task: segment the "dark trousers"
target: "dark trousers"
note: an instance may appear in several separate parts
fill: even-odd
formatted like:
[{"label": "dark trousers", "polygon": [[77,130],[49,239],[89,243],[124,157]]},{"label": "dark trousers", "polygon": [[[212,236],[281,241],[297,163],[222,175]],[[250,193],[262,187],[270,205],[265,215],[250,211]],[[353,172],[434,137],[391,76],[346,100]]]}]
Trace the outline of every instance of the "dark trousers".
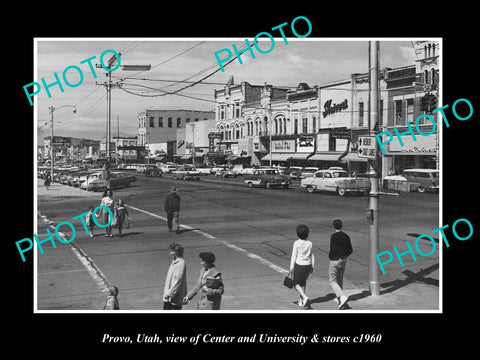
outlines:
[{"label": "dark trousers", "polygon": [[175,230],[175,231],[179,230],[179,211],[176,211],[172,212],[167,212],[167,225],[169,230]]},{"label": "dark trousers", "polygon": [[180,310],[182,309],[182,305],[177,305],[173,304],[170,302],[164,302],[163,310]]}]

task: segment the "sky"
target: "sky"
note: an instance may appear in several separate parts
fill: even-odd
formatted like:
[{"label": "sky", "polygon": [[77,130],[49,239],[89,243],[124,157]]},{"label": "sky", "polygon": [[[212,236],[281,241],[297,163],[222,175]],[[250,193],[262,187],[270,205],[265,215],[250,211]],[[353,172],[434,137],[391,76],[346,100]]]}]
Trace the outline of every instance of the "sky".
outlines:
[{"label": "sky", "polygon": [[[32,80],[41,84],[42,77],[48,85],[55,82],[54,73],[60,78],[64,92],[56,85],[49,87],[51,98],[43,87],[33,98],[36,110],[38,146],[43,143],[43,137],[51,135],[51,118],[49,107],[54,106],[54,135],[94,139],[98,140],[105,136],[107,120],[106,88],[102,85],[107,79],[107,71],[94,66],[100,62],[100,55],[107,50],[113,50],[121,54],[120,65],[151,65],[151,70],[142,72],[125,71],[120,68],[112,72],[112,82],[122,84],[122,88],[112,88],[112,99],[111,131],[113,136],[135,136],[137,132],[137,114],[146,109],[169,109],[214,110],[214,89],[221,89],[233,74],[236,85],[243,80],[255,85],[267,84],[295,88],[301,81],[313,86],[349,78],[352,73],[368,73],[368,39],[356,39],[288,38],[288,44],[281,38],[274,38],[273,48],[270,40],[264,36],[258,43],[260,49],[267,53],[262,54],[253,47],[255,58],[248,52],[241,54],[242,64],[237,59],[225,66],[225,72],[221,71],[214,54],[223,49],[229,49],[234,55],[233,44],[240,50],[245,44],[245,38],[153,38],[140,39],[134,38],[116,39],[90,38],[86,39],[66,38],[53,39],[47,38],[36,39],[36,72]],[[382,39],[380,41],[380,67],[394,68],[415,64],[415,53],[411,39]],[[200,83],[180,91],[177,95],[166,94],[192,84],[178,81],[197,81],[214,72],[215,73]],[[64,70],[73,65],[81,69],[83,81],[75,68],[69,68],[65,74],[68,82],[77,87],[68,87],[63,79]],[[87,62],[81,62],[94,56],[91,63],[94,67],[95,77]],[[107,51],[104,56],[105,64],[114,53]],[[218,54],[222,59],[228,52],[222,51]]]}]

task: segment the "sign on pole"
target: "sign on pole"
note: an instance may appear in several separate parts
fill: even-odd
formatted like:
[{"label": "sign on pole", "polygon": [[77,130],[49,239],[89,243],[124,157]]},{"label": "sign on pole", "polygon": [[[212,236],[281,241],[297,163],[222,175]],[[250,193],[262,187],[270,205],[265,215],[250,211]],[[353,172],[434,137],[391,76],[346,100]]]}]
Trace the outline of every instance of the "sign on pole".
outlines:
[{"label": "sign on pole", "polygon": [[373,159],[373,160],[377,158],[377,143],[375,139],[375,136],[359,136],[358,141],[358,157],[361,158]]}]

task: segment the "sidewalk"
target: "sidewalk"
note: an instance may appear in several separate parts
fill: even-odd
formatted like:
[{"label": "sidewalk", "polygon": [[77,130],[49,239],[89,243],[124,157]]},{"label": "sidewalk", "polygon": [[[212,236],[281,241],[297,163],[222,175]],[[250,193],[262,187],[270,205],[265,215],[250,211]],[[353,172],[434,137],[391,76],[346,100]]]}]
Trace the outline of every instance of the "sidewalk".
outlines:
[{"label": "sidewalk", "polygon": [[93,198],[100,199],[102,194],[101,192],[95,192],[82,190],[82,189],[57,183],[52,183],[48,191],[44,185],[44,180],[37,178],[37,200],[38,202],[54,200],[58,198]]},{"label": "sidewalk", "polygon": [[[348,280],[348,268],[344,286],[344,292],[349,298],[349,308],[354,311],[382,311],[395,312],[399,310],[404,312],[413,311],[439,311],[441,294],[439,284],[439,268],[435,265],[415,273],[406,268],[401,268],[392,273],[388,277],[380,278],[380,296],[371,296],[369,290],[363,286],[359,286]],[[49,191],[44,187],[42,179],[37,179],[37,191],[38,203],[67,198],[94,198],[98,200],[102,193],[85,191],[74,187],[55,183],[51,185]],[[309,282],[309,288],[313,296],[311,300],[313,309],[319,311],[336,311],[333,293],[326,277],[322,275],[318,277],[313,275]],[[272,278],[270,283],[264,284],[267,288],[272,287],[272,291],[279,291],[281,276]],[[268,299],[262,299],[257,291],[251,298],[261,302]],[[241,309],[246,305],[242,304],[237,310],[252,310],[247,308]],[[283,298],[277,306],[285,306]],[[231,299],[232,303],[236,303],[235,299]],[[318,294],[326,294],[319,297]],[[292,298],[296,297],[292,293]],[[344,312],[349,312],[348,308]],[[269,296],[268,292],[264,295]]]}]

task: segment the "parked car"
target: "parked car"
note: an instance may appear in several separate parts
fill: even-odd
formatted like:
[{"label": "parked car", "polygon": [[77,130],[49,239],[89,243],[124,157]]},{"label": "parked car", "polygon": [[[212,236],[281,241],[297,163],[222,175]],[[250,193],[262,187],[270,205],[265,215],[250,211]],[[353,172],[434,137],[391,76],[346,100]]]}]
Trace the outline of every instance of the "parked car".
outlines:
[{"label": "parked car", "polygon": [[121,172],[110,172],[110,184],[112,188],[124,187],[128,187],[131,183],[136,181],[137,179],[135,176],[127,173]]},{"label": "parked car", "polygon": [[291,177],[289,178],[291,179],[296,179],[296,180],[300,179],[301,172],[303,168],[301,167],[297,167],[293,166],[295,167],[290,167],[286,169],[285,168],[284,175]]},{"label": "parked car", "polygon": [[145,169],[144,174],[146,176],[152,177],[156,176],[158,177],[162,176],[162,172],[160,168],[155,165],[147,165]]},{"label": "parked car", "polygon": [[387,176],[384,179],[384,187],[388,189],[407,191],[418,191],[419,193],[423,193],[428,190],[431,191],[439,191],[439,170],[431,169],[407,169],[403,171],[401,175]]},{"label": "parked car", "polygon": [[319,169],[318,167],[305,167],[305,168],[301,170],[300,177],[300,179],[308,178],[309,177],[313,177],[314,175]]},{"label": "parked car", "polygon": [[96,179],[91,179],[90,181],[82,183],[81,188],[82,188],[88,191],[103,191],[107,189],[108,184],[106,180],[98,178],[94,178]]},{"label": "parked car", "polygon": [[200,176],[200,174],[194,167],[186,165],[188,166],[179,166],[176,170],[172,172],[174,176],[174,179],[187,180],[200,180],[199,174]]},{"label": "parked car", "polygon": [[177,165],[171,163],[169,164],[164,164],[159,168],[161,169],[163,173],[172,173],[172,172],[177,170]]},{"label": "parked car", "polygon": [[258,186],[262,187],[269,188],[273,186],[279,186],[284,188],[288,188],[291,182],[290,178],[281,174],[277,169],[269,168],[261,168],[254,171],[252,175],[246,175],[244,179],[245,184],[251,187]]},{"label": "parked car", "polygon": [[235,164],[232,170],[238,175],[242,176],[248,174],[253,174],[254,169],[253,165],[243,164]]},{"label": "parked car", "polygon": [[237,177],[237,173],[232,169],[226,168],[222,169],[217,169],[215,173],[215,177],[224,177],[222,178],[232,177],[236,178]]},{"label": "parked car", "polygon": [[212,167],[205,165],[201,164],[201,165],[196,166],[196,170],[198,171],[200,175],[208,175],[212,173]]},{"label": "parked car", "polygon": [[343,196],[348,192],[357,192],[365,194],[368,194],[370,190],[370,182],[368,178],[363,178],[349,177],[346,171],[335,169],[328,169],[326,170],[320,170],[315,172],[313,177],[308,177],[301,180],[301,187],[306,189],[310,193],[317,191],[326,191],[337,192],[338,195]]}]

